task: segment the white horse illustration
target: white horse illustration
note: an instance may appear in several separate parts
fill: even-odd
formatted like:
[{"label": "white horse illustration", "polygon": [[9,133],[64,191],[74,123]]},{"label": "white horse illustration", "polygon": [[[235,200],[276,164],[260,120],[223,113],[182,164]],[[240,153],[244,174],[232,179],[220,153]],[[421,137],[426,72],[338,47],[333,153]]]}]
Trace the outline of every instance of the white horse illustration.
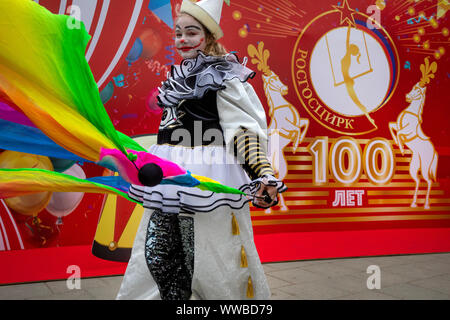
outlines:
[{"label": "white horse illustration", "polygon": [[433,181],[436,181],[436,176],[438,160],[438,155],[429,137],[424,134],[421,127],[423,108],[425,100],[426,87],[425,86],[434,75],[437,67],[434,61],[430,66],[427,58],[425,58],[425,65],[421,65],[422,76],[421,81],[414,85],[413,89],[406,95],[406,101],[411,104],[398,115],[397,122],[389,122],[389,128],[392,136],[403,156],[404,152],[403,144],[412,151],[412,158],[410,164],[409,171],[412,178],[416,183],[415,191],[411,207],[417,207],[417,195],[420,182],[420,178],[418,173],[420,168],[422,176],[428,185],[424,207],[426,209],[430,209],[429,199],[429,195]]},{"label": "white horse illustration", "polygon": [[[297,151],[298,147],[305,137],[309,124],[309,120],[305,118],[301,118],[296,108],[283,97],[288,93],[288,88],[270,68],[267,63],[269,56],[269,50],[263,50],[264,43],[260,42],[257,50],[253,45],[249,45],[248,49],[249,55],[253,58],[252,62],[258,64],[258,69],[263,71],[262,77],[264,84],[264,89],[269,107],[269,115],[271,119],[268,127],[269,135],[269,142],[268,151],[272,165],[277,173],[278,179],[282,180],[286,177],[288,170],[288,166],[287,161],[284,155],[284,150],[290,142],[293,142],[293,153]],[[280,193],[280,210],[284,212],[288,210],[282,195]],[[268,208],[265,212],[270,213],[272,209]]]}]

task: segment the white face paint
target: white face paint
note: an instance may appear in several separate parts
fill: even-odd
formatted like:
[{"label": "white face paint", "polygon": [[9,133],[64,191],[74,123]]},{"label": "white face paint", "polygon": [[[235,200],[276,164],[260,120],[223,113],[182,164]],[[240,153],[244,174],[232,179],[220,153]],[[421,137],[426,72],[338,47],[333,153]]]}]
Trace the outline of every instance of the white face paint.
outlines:
[{"label": "white face paint", "polygon": [[196,20],[191,16],[187,14],[182,14],[176,19],[175,32],[175,46],[178,52],[183,59],[194,58],[198,55],[197,49],[203,51],[206,47],[206,41],[205,32],[202,25]]}]

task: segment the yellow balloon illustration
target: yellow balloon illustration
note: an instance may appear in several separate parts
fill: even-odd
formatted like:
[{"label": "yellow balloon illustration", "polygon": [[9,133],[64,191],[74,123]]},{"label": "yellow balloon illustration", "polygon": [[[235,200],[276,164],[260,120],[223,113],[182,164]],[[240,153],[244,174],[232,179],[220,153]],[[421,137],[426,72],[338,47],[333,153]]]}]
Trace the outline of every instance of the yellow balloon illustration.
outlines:
[{"label": "yellow balloon illustration", "polygon": [[[37,168],[49,170],[53,170],[53,165],[48,157],[12,151],[5,151],[0,154],[0,168]],[[4,199],[4,200],[8,207],[18,213],[28,216],[33,216],[35,215],[45,208],[50,200],[52,193],[50,192],[41,192],[28,195],[21,196]]]}]

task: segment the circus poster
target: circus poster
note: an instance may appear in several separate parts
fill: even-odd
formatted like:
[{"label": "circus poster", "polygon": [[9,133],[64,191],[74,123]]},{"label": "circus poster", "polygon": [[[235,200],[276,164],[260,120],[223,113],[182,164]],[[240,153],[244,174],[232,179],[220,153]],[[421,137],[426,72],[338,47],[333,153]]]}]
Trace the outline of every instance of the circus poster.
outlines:
[{"label": "circus poster", "polygon": [[[379,244],[377,254],[448,251],[450,220],[450,135],[448,115],[450,96],[449,49],[450,37],[447,11],[450,7],[448,0],[276,0],[272,1],[232,0],[224,4],[221,23],[225,36],[220,42],[257,74],[250,81],[265,108],[269,133],[269,155],[278,177],[284,180],[289,189],[279,199],[278,206],[265,210],[251,207],[255,238],[262,261],[288,260],[375,254],[362,245],[365,239],[372,238],[371,243]],[[130,0],[41,0],[37,2],[54,13],[70,15],[82,21],[91,36],[85,55],[97,83],[102,101],[116,129],[132,137],[147,148],[154,143],[162,113],[155,105],[157,89],[173,65],[181,61],[174,48],[172,28],[176,11],[182,1]],[[105,261],[126,264],[143,209],[111,195],[46,193],[18,199],[2,199],[0,205],[0,257],[6,262],[12,253],[46,249],[69,253],[72,247],[87,246],[85,253]],[[66,163],[61,160],[13,154],[0,153],[1,167],[27,165],[64,171],[78,177],[112,175],[109,171],[90,163]],[[359,250],[350,252],[345,247],[333,246],[321,256],[311,254],[325,245],[321,238],[331,242],[346,238]],[[395,238],[410,238],[409,248],[396,247]],[[389,237],[372,240],[380,229],[389,233]],[[441,235],[439,239],[424,237],[424,231],[431,235]],[[0,104],[2,112],[7,112],[8,106]],[[286,241],[284,249],[280,249],[279,241]],[[350,239],[357,231],[360,238]]]}]

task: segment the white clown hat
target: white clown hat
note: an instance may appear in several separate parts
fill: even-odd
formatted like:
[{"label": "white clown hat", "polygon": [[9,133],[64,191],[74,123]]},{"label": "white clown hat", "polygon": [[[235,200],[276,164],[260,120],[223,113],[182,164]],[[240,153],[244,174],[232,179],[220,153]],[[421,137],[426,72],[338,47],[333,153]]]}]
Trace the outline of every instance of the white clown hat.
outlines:
[{"label": "white clown hat", "polygon": [[224,0],[201,0],[197,2],[193,2],[190,0],[183,0],[180,10],[181,13],[186,13],[192,16],[204,25],[213,35],[216,40],[223,36],[223,32],[220,26],[220,21],[223,3]]}]

